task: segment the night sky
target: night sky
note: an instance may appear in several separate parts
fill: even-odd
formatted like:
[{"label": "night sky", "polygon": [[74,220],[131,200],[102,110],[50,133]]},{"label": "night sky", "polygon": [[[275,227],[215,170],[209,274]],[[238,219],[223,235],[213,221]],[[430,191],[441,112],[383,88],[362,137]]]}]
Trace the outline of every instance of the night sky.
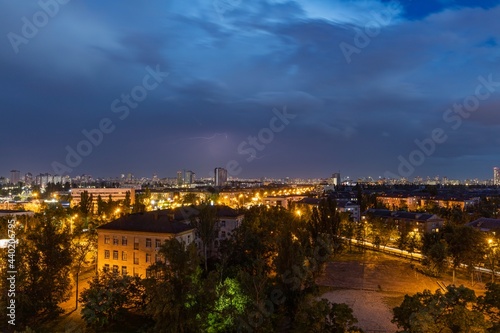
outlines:
[{"label": "night sky", "polygon": [[353,178],[371,176],[446,176],[450,178],[492,178],[492,166],[500,166],[500,1],[463,1],[295,0],[136,1],[0,0],[0,99],[1,103],[0,176],[8,176],[11,168],[24,172],[78,175],[113,176],[129,172],[139,176],[173,177],[178,169],[190,169],[200,177],[208,177],[216,166],[228,167],[234,177],[329,177],[334,171]]}]

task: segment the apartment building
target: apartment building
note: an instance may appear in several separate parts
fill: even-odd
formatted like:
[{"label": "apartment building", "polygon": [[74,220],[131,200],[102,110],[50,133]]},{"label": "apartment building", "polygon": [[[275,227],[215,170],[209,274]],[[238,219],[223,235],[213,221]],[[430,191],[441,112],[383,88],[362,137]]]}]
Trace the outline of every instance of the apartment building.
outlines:
[{"label": "apartment building", "polygon": [[213,244],[216,249],[219,246],[220,242],[232,237],[233,232],[240,226],[243,220],[244,215],[233,209],[226,206],[217,206],[218,232],[218,236]]},{"label": "apartment building", "polygon": [[172,219],[169,211],[154,211],[153,212],[132,214],[120,218],[97,228],[98,238],[98,269],[110,270],[123,275],[127,275],[139,276],[143,278],[149,277],[149,266],[155,262],[161,260],[159,253],[159,249],[167,240],[175,238],[187,245],[195,241],[195,230],[190,224]]},{"label": "apartment building", "polygon": [[369,209],[364,213],[363,220],[369,219],[373,217],[382,218],[388,223],[392,223],[397,226],[400,231],[404,229],[412,231],[416,231],[422,234],[424,233],[437,232],[444,226],[445,220],[434,214],[399,211],[392,211],[384,209]]}]

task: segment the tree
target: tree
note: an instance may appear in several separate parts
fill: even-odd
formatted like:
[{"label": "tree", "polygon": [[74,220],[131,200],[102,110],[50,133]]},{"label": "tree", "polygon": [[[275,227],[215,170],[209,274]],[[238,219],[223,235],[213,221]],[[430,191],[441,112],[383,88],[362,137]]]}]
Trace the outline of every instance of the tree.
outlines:
[{"label": "tree", "polygon": [[492,325],[488,331],[491,332],[500,332],[500,285],[495,283],[486,283],[486,292],[484,296],[478,297],[476,308],[479,311],[485,314],[488,320]]},{"label": "tree", "polygon": [[420,236],[417,231],[413,231],[411,232],[410,232],[407,238],[406,246],[408,251],[410,253],[411,261],[413,258],[413,254],[415,251],[415,250],[420,248],[421,247]]},{"label": "tree", "polygon": [[217,284],[215,294],[215,301],[207,316],[207,321],[206,332],[209,333],[236,331],[238,322],[236,318],[240,317],[245,311],[249,302],[249,299],[243,292],[238,281],[232,278],[227,278],[222,282]]},{"label": "tree", "polygon": [[144,287],[139,277],[132,277],[128,275],[121,275],[108,271],[104,271],[95,276],[89,283],[89,287],[83,291],[80,300],[82,304],[82,317],[88,326],[97,330],[101,330],[115,323],[123,321],[130,312],[139,309],[143,308],[145,298]]},{"label": "tree", "polygon": [[422,240],[422,253],[425,258],[423,264],[429,268],[431,274],[439,276],[444,271],[448,264],[448,246],[446,242],[440,233],[424,233]]},{"label": "tree", "polygon": [[213,285],[205,289],[201,276],[202,271],[199,266],[199,259],[194,242],[186,246],[174,238],[164,243],[158,252],[164,260],[151,265],[152,276],[146,283],[147,304],[146,313],[152,317],[155,322],[154,332],[200,332],[204,322],[208,308],[206,298],[211,299],[214,290]]},{"label": "tree", "polygon": [[[69,299],[71,286],[70,274],[70,265],[72,261],[71,250],[71,240],[69,229],[64,226],[57,210],[48,210],[44,213],[38,214],[28,220],[27,229],[16,230],[16,236],[19,242],[16,248],[16,256],[15,261],[17,270],[15,299],[16,305],[16,322],[21,328],[25,325],[34,325],[45,322],[56,317],[64,311],[58,305]],[[8,273],[3,269],[2,274],[2,282],[8,277]]]},{"label": "tree", "polygon": [[296,230],[293,230],[291,225],[284,225],[277,236],[276,256],[273,261],[273,267],[276,274],[276,284],[283,294],[284,300],[283,327],[293,324],[299,305],[307,294],[316,291],[316,285],[312,274],[312,270],[306,264],[307,261],[306,250],[302,245],[300,238],[295,235]]},{"label": "tree", "polygon": [[130,213],[131,205],[131,195],[130,191],[127,191],[126,194],[125,199],[123,201],[123,209],[125,214],[129,214]]},{"label": "tree", "polygon": [[117,207],[117,202],[113,201],[112,196],[111,194],[110,194],[106,203],[106,214],[109,216],[111,216],[115,210],[116,205]]},{"label": "tree", "polygon": [[195,205],[198,200],[198,196],[195,194],[197,193],[188,193],[182,197],[182,201],[183,205]]},{"label": "tree", "polygon": [[318,333],[329,332],[333,333],[356,332],[362,332],[358,327],[354,326],[358,321],[353,315],[352,309],[346,304],[332,303],[326,299],[319,300],[308,300],[302,305],[297,317],[295,326],[293,332],[305,332]]},{"label": "tree", "polygon": [[106,209],[106,203],[102,199],[101,195],[98,195],[97,200],[97,212],[98,216],[102,216],[105,213]]},{"label": "tree", "polygon": [[375,216],[369,214],[367,219],[370,232],[373,242],[378,248],[380,246],[385,247],[390,242],[391,238],[396,236],[396,229],[394,224],[381,217]]},{"label": "tree", "polygon": [[326,199],[322,199],[317,207],[318,208],[314,207],[311,219],[308,224],[309,224],[313,239],[320,233],[324,233],[328,234],[332,236],[339,236],[340,232],[341,220],[339,215],[337,211],[336,201],[329,197]]},{"label": "tree", "polygon": [[455,270],[461,265],[467,265],[468,271],[472,273],[473,269],[483,260],[485,253],[485,248],[484,244],[486,244],[483,233],[474,228],[466,226],[448,226],[444,231],[444,238],[448,246],[448,252],[451,258],[453,267],[453,283],[455,280]]},{"label": "tree", "polygon": [[486,321],[482,312],[472,308],[476,300],[474,291],[463,286],[457,287],[448,285],[447,290],[444,294],[438,289],[434,294],[428,290],[416,294],[412,296],[406,295],[401,305],[393,309],[394,316],[392,322],[397,324],[398,328],[402,328],[401,332],[415,333],[420,332],[424,333],[431,332],[484,332],[489,325]]},{"label": "tree", "polygon": [[354,238],[355,234],[355,232],[356,224],[351,222],[351,221],[346,222],[348,223],[344,223],[342,224],[341,235],[347,239],[348,241],[349,247],[349,251],[352,251],[352,239]]},{"label": "tree", "polygon": [[93,213],[93,195],[91,194],[89,195],[88,191],[83,191],[80,196],[80,201],[79,208],[82,215],[86,218],[91,214]]},{"label": "tree", "polygon": [[332,239],[334,248],[334,254],[342,252],[342,246],[343,242],[340,236],[341,234],[343,217],[337,210],[336,201],[329,197],[326,199],[322,199],[317,208],[314,206],[311,218],[307,224],[314,247],[317,239],[320,234],[327,234]]},{"label": "tree", "polygon": [[[354,234],[355,238],[358,243],[362,243],[364,245],[366,238],[366,223],[364,222],[356,222],[354,226]],[[363,250],[364,252],[364,248],[363,246]]]},{"label": "tree", "polygon": [[79,276],[83,265],[88,264],[87,257],[92,251],[96,250],[97,240],[97,234],[94,229],[87,232],[78,234],[73,241],[72,246],[72,255],[73,259],[72,268],[73,273],[75,282],[75,296],[75,309],[78,309],[79,281]]},{"label": "tree", "polygon": [[218,235],[219,229],[219,225],[217,215],[216,207],[207,205],[200,207],[198,216],[193,218],[192,221],[193,226],[195,227],[200,238],[202,243],[205,271],[208,271],[208,259],[209,255],[208,250],[212,247],[214,242]]},{"label": "tree", "polygon": [[132,213],[137,213],[146,212],[146,206],[143,202],[144,198],[143,199],[143,195],[135,194],[135,198],[134,203],[132,209]]},{"label": "tree", "polygon": [[404,223],[400,225],[401,227],[399,230],[399,237],[397,241],[397,247],[402,251],[406,250],[408,245],[409,232],[408,227],[408,226]]}]

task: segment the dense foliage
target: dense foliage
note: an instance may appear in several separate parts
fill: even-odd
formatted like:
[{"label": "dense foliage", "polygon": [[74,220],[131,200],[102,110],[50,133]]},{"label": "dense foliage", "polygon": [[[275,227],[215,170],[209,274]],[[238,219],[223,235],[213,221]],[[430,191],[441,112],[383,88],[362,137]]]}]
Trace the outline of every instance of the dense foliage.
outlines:
[{"label": "dense foliage", "polygon": [[474,291],[463,286],[448,286],[446,292],[438,290],[434,293],[427,290],[411,296],[406,295],[401,305],[393,309],[394,314],[393,321],[402,330],[398,331],[402,333],[455,332],[498,332],[500,325],[499,314],[500,296],[500,289],[498,284],[487,284],[487,291],[485,295],[477,298]]}]

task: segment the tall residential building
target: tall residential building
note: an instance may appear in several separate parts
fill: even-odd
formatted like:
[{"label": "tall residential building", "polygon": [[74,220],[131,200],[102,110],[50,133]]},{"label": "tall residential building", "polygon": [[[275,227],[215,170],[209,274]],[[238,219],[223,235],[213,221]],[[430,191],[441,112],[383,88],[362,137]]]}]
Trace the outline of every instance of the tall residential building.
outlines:
[{"label": "tall residential building", "polygon": [[214,183],[215,186],[221,187],[226,185],[227,181],[227,170],[221,167],[217,167],[219,168],[215,168]]},{"label": "tall residential building", "polygon": [[330,185],[339,186],[341,183],[340,173],[333,173],[331,178],[329,182]]},{"label": "tall residential building", "polygon": [[13,184],[18,184],[20,180],[20,171],[18,170],[11,170],[11,175],[10,182]]},{"label": "tall residential building", "polygon": [[53,182],[53,176],[50,174],[46,173],[44,174],[40,174],[35,177],[35,185],[37,185],[43,188],[45,188],[48,183]]},{"label": "tall residential building", "polygon": [[493,172],[494,175],[493,180],[494,185],[500,185],[500,168],[498,167],[494,167]]},{"label": "tall residential building", "polygon": [[184,183],[184,178],[183,171],[177,171],[177,184],[178,186],[182,186]]},{"label": "tall residential building", "polygon": [[30,173],[26,173],[24,179],[26,185],[31,185],[33,182],[33,175]]},{"label": "tall residential building", "polygon": [[190,185],[194,183],[195,177],[195,173],[193,171],[189,170],[184,172],[184,183]]}]

